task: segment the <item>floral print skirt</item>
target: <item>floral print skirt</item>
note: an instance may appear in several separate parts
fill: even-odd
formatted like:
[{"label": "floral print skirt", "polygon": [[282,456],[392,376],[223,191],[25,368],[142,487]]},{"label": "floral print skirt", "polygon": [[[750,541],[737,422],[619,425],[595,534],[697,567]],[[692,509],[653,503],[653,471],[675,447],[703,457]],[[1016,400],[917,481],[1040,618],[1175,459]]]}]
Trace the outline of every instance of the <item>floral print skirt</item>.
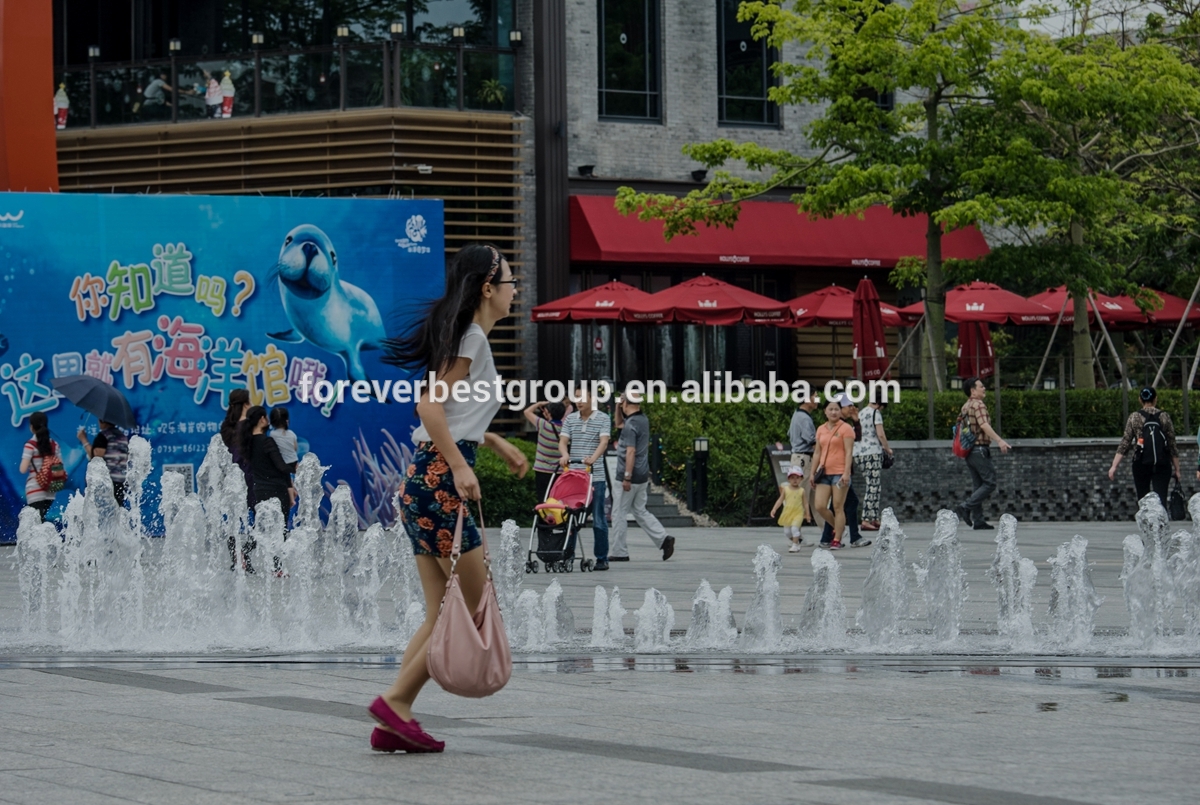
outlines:
[{"label": "floral print skirt", "polygon": [[[420,442],[406,473],[407,477],[400,491],[401,504],[400,515],[415,554],[447,558],[451,555],[454,535],[460,502],[448,463],[432,441]],[[481,546],[481,536],[468,506],[463,526],[462,554]],[[476,456],[477,442],[462,440],[456,444],[469,465],[474,467]]]}]

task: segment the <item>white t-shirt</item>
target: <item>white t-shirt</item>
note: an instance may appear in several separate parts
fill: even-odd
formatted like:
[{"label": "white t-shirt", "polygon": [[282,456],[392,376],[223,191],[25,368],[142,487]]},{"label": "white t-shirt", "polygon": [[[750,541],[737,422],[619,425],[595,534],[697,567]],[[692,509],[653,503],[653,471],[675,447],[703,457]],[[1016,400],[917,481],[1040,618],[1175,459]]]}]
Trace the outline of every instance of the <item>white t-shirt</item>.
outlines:
[{"label": "white t-shirt", "polygon": [[[455,441],[466,440],[482,443],[488,427],[501,406],[501,402],[496,393],[495,378],[497,374],[491,350],[485,333],[479,325],[472,321],[461,340],[456,356],[468,358],[471,362],[466,380],[470,385],[470,392],[466,396],[466,402],[454,400],[453,388],[448,389],[448,395],[443,405],[451,436]],[[415,444],[432,439],[422,423],[415,430],[412,437]]]},{"label": "white t-shirt", "polygon": [[876,431],[876,424],[882,421],[882,412],[867,406],[859,410],[859,421],[862,432],[862,438],[854,443],[853,456],[879,455],[883,453],[882,445]]}]

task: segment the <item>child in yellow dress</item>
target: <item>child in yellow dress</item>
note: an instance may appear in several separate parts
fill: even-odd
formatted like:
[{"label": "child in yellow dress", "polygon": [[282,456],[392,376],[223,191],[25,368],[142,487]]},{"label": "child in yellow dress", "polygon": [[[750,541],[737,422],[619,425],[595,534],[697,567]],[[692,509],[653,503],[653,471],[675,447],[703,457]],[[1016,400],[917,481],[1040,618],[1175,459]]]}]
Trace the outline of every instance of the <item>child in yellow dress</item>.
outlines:
[{"label": "child in yellow dress", "polygon": [[788,550],[791,553],[799,552],[802,545],[801,528],[805,518],[804,491],[802,482],[805,474],[799,465],[792,465],[788,472],[788,483],[780,486],[780,495],[770,511],[770,516],[774,517],[776,512],[782,505],[782,512],[778,521],[784,530],[784,535],[790,540],[791,544]]}]

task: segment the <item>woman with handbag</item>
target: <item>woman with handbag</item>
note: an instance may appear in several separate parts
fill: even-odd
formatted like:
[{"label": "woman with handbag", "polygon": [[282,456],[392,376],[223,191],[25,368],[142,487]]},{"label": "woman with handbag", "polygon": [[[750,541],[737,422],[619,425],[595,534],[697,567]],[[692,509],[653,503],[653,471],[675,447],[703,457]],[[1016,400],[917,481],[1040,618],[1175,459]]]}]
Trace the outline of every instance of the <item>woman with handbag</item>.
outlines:
[{"label": "woman with handbag", "polygon": [[859,412],[862,438],[854,444],[854,464],[858,467],[865,482],[865,493],[863,497],[862,520],[861,529],[865,531],[878,531],[880,526],[881,479],[882,471],[893,453],[887,440],[883,422],[883,410],[887,403],[875,400]]},{"label": "woman with handbag", "polygon": [[21,474],[27,474],[25,490],[27,505],[38,511],[43,521],[54,502],[56,494],[50,474],[55,465],[61,473],[62,459],[59,447],[51,438],[48,426],[48,416],[43,412],[36,412],[30,415],[29,424],[33,437],[24,444],[20,469]]},{"label": "woman with handbag", "polygon": [[[441,752],[445,743],[430,737],[413,717],[412,703],[447,655],[479,641],[471,615],[493,630],[494,651],[476,659],[486,667],[491,685],[453,687],[439,674],[438,683],[461,695],[486,695],[505,683],[511,664],[490,581],[481,519],[478,527],[465,502],[481,500],[480,484],[472,468],[480,442],[497,453],[518,477],[524,477],[529,463],[518,448],[486,429],[502,404],[492,390],[497,376],[487,336],[497,322],[510,315],[517,280],[498,250],[489,244],[471,244],[458,251],[447,269],[445,295],[429,304],[415,326],[402,336],[386,341],[386,363],[429,373],[428,383],[438,389],[437,402],[425,386],[415,409],[421,423],[412,436],[417,446],[401,491],[400,516],[413,548],[426,602],[426,619],[407,645],[395,683],[368,708],[371,715],[380,725],[371,735],[371,748],[380,751]],[[446,394],[464,380],[470,384],[470,395]],[[478,388],[489,388],[488,399],[480,402]],[[469,401],[459,403],[454,397],[465,396]]]}]

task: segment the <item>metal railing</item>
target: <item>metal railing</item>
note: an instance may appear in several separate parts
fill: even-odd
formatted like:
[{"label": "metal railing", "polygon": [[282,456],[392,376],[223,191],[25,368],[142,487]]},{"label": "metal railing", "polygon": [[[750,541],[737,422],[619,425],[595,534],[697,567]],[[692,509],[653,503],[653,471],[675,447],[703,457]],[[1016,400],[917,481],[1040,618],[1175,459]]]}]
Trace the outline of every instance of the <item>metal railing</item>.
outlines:
[{"label": "metal railing", "polygon": [[[172,57],[117,63],[90,61],[88,65],[56,69],[56,87],[63,84],[70,106],[65,128],[127,125],[143,122],[181,122],[217,117],[241,117],[378,107],[409,107],[512,111],[518,108],[517,49],[469,46],[461,42],[445,45],[398,41],[351,43],[296,49],[260,50],[199,57]],[[208,92],[214,79],[220,91]]]}]

